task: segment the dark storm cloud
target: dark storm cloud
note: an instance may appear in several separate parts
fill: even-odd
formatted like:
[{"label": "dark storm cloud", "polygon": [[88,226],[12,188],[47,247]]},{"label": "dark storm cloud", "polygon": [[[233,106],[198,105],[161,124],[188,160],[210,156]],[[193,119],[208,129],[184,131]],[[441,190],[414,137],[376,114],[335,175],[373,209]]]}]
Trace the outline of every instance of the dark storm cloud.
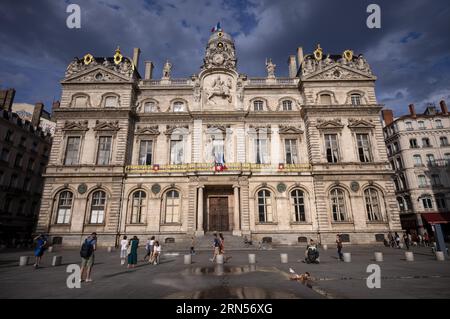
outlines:
[{"label": "dark storm cloud", "polygon": [[[306,53],[311,53],[318,42],[326,53],[340,53],[346,49],[365,54],[379,79],[377,85],[377,94],[380,102],[401,112],[413,101],[420,108],[427,102],[436,102],[442,98],[450,99],[450,45],[447,34],[450,27],[450,6],[447,0],[421,1],[417,0],[377,1],[354,0],[332,1],[319,0],[311,1],[265,0],[229,1],[199,0],[131,0],[127,1],[111,0],[73,0],[82,8],[82,29],[70,30],[65,27],[67,1],[43,0],[23,1],[3,0],[0,9],[0,86],[17,88],[17,101],[33,102],[43,99],[48,106],[53,98],[59,98],[60,91],[59,82],[67,65],[74,56],[82,56],[89,52],[97,56],[112,56],[118,44],[125,55],[132,56],[132,47],[140,47],[143,52],[141,61],[152,60],[156,65],[156,77],[160,76],[162,63],[168,58],[174,64],[174,77],[185,77],[197,72],[201,64],[210,29],[220,20],[224,29],[235,37],[238,54],[240,72],[253,76],[265,76],[264,60],[270,56],[278,66],[276,75],[283,76],[287,74],[287,56],[296,53],[297,46],[303,46]],[[379,31],[366,28],[366,8],[369,3],[379,3],[382,11],[382,27]]]}]

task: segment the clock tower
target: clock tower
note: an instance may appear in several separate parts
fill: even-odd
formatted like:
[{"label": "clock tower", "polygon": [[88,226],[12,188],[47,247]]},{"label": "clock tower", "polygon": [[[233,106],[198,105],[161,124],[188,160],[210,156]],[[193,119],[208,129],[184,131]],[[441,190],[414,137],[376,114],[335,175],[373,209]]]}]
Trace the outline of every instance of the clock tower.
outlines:
[{"label": "clock tower", "polygon": [[235,47],[234,42],[231,36],[220,29],[212,34],[208,42],[206,50],[206,54],[204,60],[204,65],[202,66],[202,70],[214,68],[223,68],[231,70],[235,70],[237,61],[235,53]]}]

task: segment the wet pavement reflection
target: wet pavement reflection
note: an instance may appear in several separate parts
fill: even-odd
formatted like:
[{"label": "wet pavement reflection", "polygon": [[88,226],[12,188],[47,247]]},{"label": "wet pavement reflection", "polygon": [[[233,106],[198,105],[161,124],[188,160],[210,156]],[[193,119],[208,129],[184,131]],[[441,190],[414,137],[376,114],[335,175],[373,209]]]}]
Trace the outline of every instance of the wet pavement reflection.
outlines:
[{"label": "wet pavement reflection", "polygon": [[215,288],[197,291],[185,292],[180,292],[169,295],[164,299],[300,299],[300,297],[290,293],[270,290],[260,288],[252,287],[219,287]]}]

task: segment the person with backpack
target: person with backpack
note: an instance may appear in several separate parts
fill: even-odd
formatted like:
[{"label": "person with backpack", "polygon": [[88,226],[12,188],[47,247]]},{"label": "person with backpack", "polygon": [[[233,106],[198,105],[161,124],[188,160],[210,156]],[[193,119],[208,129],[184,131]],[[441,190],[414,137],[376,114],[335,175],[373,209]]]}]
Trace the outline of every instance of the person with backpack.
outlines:
[{"label": "person with backpack", "polygon": [[43,255],[46,248],[47,242],[47,240],[43,234],[41,234],[35,238],[34,237],[34,241],[36,241],[35,255],[35,262],[34,267],[35,269],[39,268],[41,259]]},{"label": "person with backpack", "polygon": [[214,237],[213,246],[214,249],[213,258],[210,259],[211,262],[215,262],[217,256],[219,255],[220,251],[220,241],[218,237],[217,233],[214,233]]},{"label": "person with backpack", "polygon": [[97,235],[94,231],[90,236],[87,237],[82,245],[80,252],[80,255],[82,259],[81,264],[81,276],[80,280],[82,283],[83,279],[84,272],[86,271],[85,282],[92,282],[91,274],[95,259],[95,255],[94,253],[96,249],[97,243]]}]

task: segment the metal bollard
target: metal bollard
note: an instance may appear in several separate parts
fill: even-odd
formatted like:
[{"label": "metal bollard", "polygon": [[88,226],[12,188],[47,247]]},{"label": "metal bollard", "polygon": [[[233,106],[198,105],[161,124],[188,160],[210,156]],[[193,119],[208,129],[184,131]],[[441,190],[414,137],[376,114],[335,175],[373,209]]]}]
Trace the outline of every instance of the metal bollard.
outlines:
[{"label": "metal bollard", "polygon": [[224,259],[223,257],[225,256],[221,255],[217,255],[216,258],[216,263],[218,264],[222,264],[224,263]]},{"label": "metal bollard", "polygon": [[189,265],[192,263],[192,255],[188,254],[190,255],[184,255],[184,264]]},{"label": "metal bollard", "polygon": [[107,250],[108,253],[111,253],[113,251],[113,247],[108,247]]},{"label": "metal bollard", "polygon": [[282,253],[281,255],[280,253],[281,263],[286,264],[288,263],[288,254],[284,253]]},{"label": "metal bollard", "polygon": [[30,257],[28,256],[21,256],[19,262],[19,266],[24,266],[28,265]]},{"label": "metal bollard", "polygon": [[351,262],[351,253],[343,253],[344,262],[349,263]]},{"label": "metal bollard", "polygon": [[249,265],[250,264],[255,264],[256,262],[256,255],[254,254],[248,254]]},{"label": "metal bollard", "polygon": [[328,250],[328,246],[327,245],[323,245],[323,250],[326,250],[324,251]]},{"label": "metal bollard", "polygon": [[54,246],[52,246],[48,247],[48,251],[47,249],[48,253],[52,253],[54,248],[52,247]]},{"label": "metal bollard", "polygon": [[445,261],[445,257],[444,252],[440,251],[436,251],[435,256],[436,256],[436,260],[439,261]]},{"label": "metal bollard", "polygon": [[60,266],[62,263],[62,256],[54,256],[52,262],[52,266]]},{"label": "metal bollard", "polygon": [[413,252],[407,252],[409,251],[405,252],[405,255],[406,261],[410,261],[410,262],[414,261],[414,256]]},{"label": "metal bollard", "polygon": [[374,255],[375,257],[375,261],[378,262],[383,262],[383,253],[381,252],[375,252]]}]

